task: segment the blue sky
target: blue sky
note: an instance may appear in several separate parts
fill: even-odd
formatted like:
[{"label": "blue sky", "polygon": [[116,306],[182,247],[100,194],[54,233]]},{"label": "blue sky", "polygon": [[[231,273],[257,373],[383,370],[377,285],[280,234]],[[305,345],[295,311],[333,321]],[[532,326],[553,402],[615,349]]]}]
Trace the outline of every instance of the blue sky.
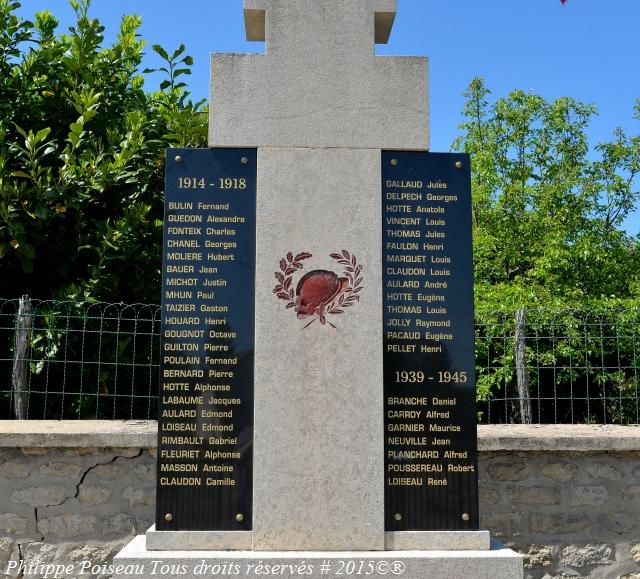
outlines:
[{"label": "blue sky", "polygon": [[[517,88],[534,91],[549,99],[570,96],[597,106],[600,114],[592,123],[589,131],[593,143],[608,139],[618,125],[632,134],[640,134],[640,122],[633,120],[633,104],[640,95],[640,43],[637,38],[640,21],[640,0],[570,0],[563,6],[559,0],[398,0],[398,13],[390,43],[377,49],[378,54],[429,56],[430,62],[431,128],[432,151],[447,151],[457,133],[463,101],[461,94],[474,76],[483,76],[495,96],[502,96]],[[242,0],[92,0],[91,13],[106,26],[107,41],[115,37],[121,14],[134,13],[143,17],[141,32],[149,47],[146,66],[153,67],[159,64],[149,46],[157,42],[170,51],[183,42],[195,60],[192,77],[185,77],[195,99],[208,97],[209,68],[208,61],[210,52],[263,52],[263,44],[245,42],[242,15]],[[50,9],[61,22],[61,31],[72,22],[73,13],[66,0],[23,0],[22,15],[31,17],[35,11]],[[640,232],[640,216],[637,212],[627,223],[629,233]],[[150,78],[149,88],[155,88]]]}]

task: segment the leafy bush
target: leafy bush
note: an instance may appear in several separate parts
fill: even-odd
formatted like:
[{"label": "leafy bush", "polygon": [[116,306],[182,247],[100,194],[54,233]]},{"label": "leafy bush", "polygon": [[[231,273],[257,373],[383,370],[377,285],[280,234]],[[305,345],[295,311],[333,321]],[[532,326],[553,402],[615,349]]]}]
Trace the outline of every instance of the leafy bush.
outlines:
[{"label": "leafy bush", "polygon": [[158,302],[159,296],[163,202],[163,171],[166,146],[206,146],[207,112],[203,102],[193,103],[179,77],[189,73],[193,60],[181,45],[172,55],[159,46],[152,47],[167,63],[160,70],[168,76],[158,92],[144,92],[144,75],[155,71],[140,71],[144,44],[136,32],[141,23],[139,16],[123,16],[116,42],[103,48],[103,26],[89,15],[89,0],[70,0],[78,18],[67,34],[55,35],[58,23],[49,11],[36,14],[33,22],[21,19],[16,12],[20,4],[13,0],[0,0],[0,296],[14,296],[26,293],[38,298],[139,302]]}]

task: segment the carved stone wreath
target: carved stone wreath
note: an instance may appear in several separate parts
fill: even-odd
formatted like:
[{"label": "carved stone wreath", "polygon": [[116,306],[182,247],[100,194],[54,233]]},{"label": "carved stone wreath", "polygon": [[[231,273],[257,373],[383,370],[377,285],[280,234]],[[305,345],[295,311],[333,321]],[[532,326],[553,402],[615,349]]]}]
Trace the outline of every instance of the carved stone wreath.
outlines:
[{"label": "carved stone wreath", "polygon": [[296,255],[290,252],[280,260],[280,271],[274,272],[278,283],[272,291],[278,298],[287,302],[286,309],[293,309],[299,319],[313,318],[301,329],[307,328],[316,321],[337,328],[326,316],[345,314],[345,309],[360,301],[360,293],[363,288],[362,265],[358,264],[356,257],[345,250],[340,253],[331,253],[330,257],[343,267],[342,277],[329,270],[313,270],[301,277],[293,290],[293,277],[304,268],[303,262],[313,257],[311,253],[303,252]]}]

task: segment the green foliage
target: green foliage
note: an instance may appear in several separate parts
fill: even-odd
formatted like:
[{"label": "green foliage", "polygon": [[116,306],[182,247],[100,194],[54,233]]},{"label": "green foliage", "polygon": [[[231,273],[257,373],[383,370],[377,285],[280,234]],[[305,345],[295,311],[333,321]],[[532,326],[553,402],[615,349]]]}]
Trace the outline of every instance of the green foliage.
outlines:
[{"label": "green foliage", "polygon": [[136,33],[141,23],[139,16],[124,16],[116,41],[110,46],[104,47],[104,27],[89,15],[89,0],[70,0],[76,14],[76,23],[65,34],[57,35],[58,20],[47,11],[35,15],[33,23],[17,16],[18,1],[0,0],[0,295],[12,296],[28,293],[35,297],[134,302],[138,301],[157,302],[159,295],[163,201],[164,148],[171,146],[204,146],[206,142],[206,110],[202,102],[193,104],[184,84],[175,80],[188,73],[193,60],[182,45],[171,56],[159,46],[152,47],[167,63],[160,70],[168,76],[158,92],[145,93],[143,73],[139,73],[145,44]]},{"label": "green foliage", "polygon": [[[155,418],[159,377],[160,306],[156,305],[130,304],[110,304],[92,301],[31,300],[30,305],[30,347],[27,353],[24,389],[27,393],[26,405],[29,419],[106,419]],[[12,359],[16,353],[10,349],[14,343],[19,307],[18,300],[0,300],[0,420],[14,418],[12,391]]]},{"label": "green foliage", "polygon": [[[638,377],[639,359],[637,349],[640,338],[640,309],[636,307],[626,309],[606,307],[595,309],[590,307],[586,309],[571,308],[535,309],[526,311],[526,368],[530,393],[533,401],[533,414],[535,422],[550,423],[607,423],[636,424],[640,422],[640,381]],[[513,312],[484,311],[479,314],[476,329],[476,376],[478,399],[484,412],[482,418],[494,422],[509,422],[520,419],[518,394],[515,382],[515,316]]]},{"label": "green foliage", "polygon": [[619,227],[640,198],[638,178],[640,171],[640,136],[629,137],[620,129],[616,130],[613,141],[596,145],[594,152],[590,150],[586,130],[596,108],[565,97],[549,103],[538,95],[517,91],[490,104],[488,90],[481,79],[474,79],[466,93],[465,120],[461,126],[464,133],[453,147],[471,153],[473,161],[473,207],[476,297],[478,310],[525,307],[598,305],[607,302],[640,298],[639,286],[640,246],[637,239],[626,235]]},{"label": "green foliage", "polygon": [[[475,79],[468,88],[461,135],[453,146],[472,155],[472,172],[476,319],[479,329],[476,351],[478,395],[480,401],[496,396],[510,398],[516,397],[514,338],[514,311],[520,308],[544,308],[528,315],[527,362],[531,391],[551,400],[584,396],[590,386],[590,395],[603,398],[598,412],[583,407],[580,418],[573,416],[573,403],[564,409],[547,404],[557,414],[543,417],[543,422],[587,420],[629,421],[633,409],[633,421],[637,421],[637,409],[621,393],[638,391],[635,343],[639,339],[637,314],[640,303],[640,240],[621,231],[621,225],[640,199],[640,136],[628,137],[622,129],[616,129],[612,141],[590,148],[586,130],[597,109],[565,96],[550,103],[538,95],[518,91],[490,102],[490,92],[481,79]],[[616,329],[628,316],[636,320],[622,337]],[[500,419],[511,420],[516,411],[504,414]],[[584,321],[591,316],[598,319],[595,325]],[[640,100],[634,111],[640,121]]]}]

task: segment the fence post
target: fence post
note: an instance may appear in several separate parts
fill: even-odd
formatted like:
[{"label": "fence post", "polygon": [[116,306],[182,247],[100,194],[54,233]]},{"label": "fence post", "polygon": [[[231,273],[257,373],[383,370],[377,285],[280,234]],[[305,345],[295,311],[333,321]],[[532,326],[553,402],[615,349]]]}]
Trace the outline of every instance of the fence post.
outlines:
[{"label": "fence post", "polygon": [[532,424],[532,415],[528,376],[527,368],[526,353],[525,331],[526,325],[526,313],[524,309],[519,309],[516,311],[515,328],[515,353],[516,375],[519,398],[521,421],[524,424]]},{"label": "fence post", "polygon": [[26,294],[19,299],[19,307],[16,320],[14,360],[12,374],[12,387],[14,399],[14,406],[15,416],[17,420],[24,420],[26,417],[26,403],[25,396],[28,378],[28,355],[30,344],[30,338],[33,321],[32,312],[32,305],[29,297]]}]

